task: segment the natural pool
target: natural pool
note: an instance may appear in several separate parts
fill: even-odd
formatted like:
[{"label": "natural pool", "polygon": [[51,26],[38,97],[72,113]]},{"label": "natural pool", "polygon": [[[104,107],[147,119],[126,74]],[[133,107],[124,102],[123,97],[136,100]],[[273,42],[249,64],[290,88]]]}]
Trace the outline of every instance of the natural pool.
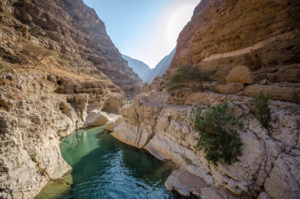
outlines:
[{"label": "natural pool", "polygon": [[72,172],[61,180],[56,182],[49,182],[36,198],[41,199],[53,198],[58,199],[62,198],[67,199],[75,198],[82,199],[142,199],[146,199],[183,198],[175,193],[167,191],[164,186],[164,182],[172,170],[172,164],[168,162],[163,162],[156,159],[144,150],[138,149],[124,144],[115,139],[110,135],[105,132],[103,127],[98,127],[85,130],[78,130],[67,137],[62,139],[61,150],[63,157],[73,168]]}]

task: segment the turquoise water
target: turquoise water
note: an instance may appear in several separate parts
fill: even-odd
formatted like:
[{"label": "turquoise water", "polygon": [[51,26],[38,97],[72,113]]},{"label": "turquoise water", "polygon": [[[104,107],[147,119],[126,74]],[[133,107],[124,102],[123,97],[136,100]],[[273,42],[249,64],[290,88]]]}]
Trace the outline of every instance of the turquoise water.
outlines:
[{"label": "turquoise water", "polygon": [[86,130],[80,130],[61,140],[61,149],[63,157],[73,168],[71,174],[65,176],[61,181],[48,183],[37,198],[74,199],[125,199],[162,199],[183,198],[178,195],[165,189],[164,184],[165,180],[172,170],[171,163],[159,161],[144,150],[138,149],[124,144],[115,139],[110,135],[104,132],[103,127],[98,127]]}]

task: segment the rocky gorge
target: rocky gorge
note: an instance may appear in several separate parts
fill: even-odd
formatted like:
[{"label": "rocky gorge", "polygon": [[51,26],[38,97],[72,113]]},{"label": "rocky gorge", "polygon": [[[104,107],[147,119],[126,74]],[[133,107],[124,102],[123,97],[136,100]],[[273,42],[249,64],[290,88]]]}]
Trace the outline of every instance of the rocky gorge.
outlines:
[{"label": "rocky gorge", "polygon": [[[185,196],[195,195],[202,198],[215,199],[223,198],[296,199],[300,194],[300,123],[300,84],[299,51],[300,37],[300,6],[297,0],[274,1],[270,0],[235,1],[231,0],[202,0],[195,10],[192,19],[186,26],[179,36],[175,54],[167,73],[141,89],[141,81],[126,64],[106,33],[105,26],[93,10],[89,8],[80,0],[31,1],[21,0],[5,0],[0,2],[0,35],[1,39],[0,54],[1,73],[0,80],[0,198],[34,198],[48,181],[59,179],[72,168],[61,157],[59,140],[78,128],[105,124],[112,136],[129,145],[145,149],[160,160],[172,160],[178,167],[168,178],[164,185],[170,190],[174,190]],[[204,106],[208,104],[214,106],[227,101],[232,101],[238,105],[233,114],[242,120],[244,128],[238,132],[243,144],[237,162],[230,165],[220,162],[216,165],[205,158],[205,152],[195,149],[199,135],[193,128],[190,118],[193,105]],[[171,92],[167,90],[168,82],[182,65],[199,68],[203,72],[214,71],[211,81],[201,81],[201,89],[195,90],[191,81],[182,88]],[[264,127],[253,112],[252,96],[261,92],[269,96],[270,127]],[[126,99],[133,99],[130,104]]]},{"label": "rocky gorge", "polygon": [[[257,198],[261,199],[298,198],[300,194],[299,167],[300,160],[299,151],[299,90],[299,44],[300,40],[299,29],[299,3],[295,1],[234,1],[202,0],[195,10],[192,19],[186,26],[179,36],[175,55],[166,75],[145,86],[142,90],[142,94],[136,97],[132,104],[124,106],[121,110],[122,117],[117,123],[112,135],[125,143],[147,150],[159,159],[170,159],[179,165],[179,169],[171,174],[165,184],[168,189],[177,191],[183,195],[193,194],[203,198]],[[243,144],[238,162],[228,165],[223,162],[216,165],[206,160],[204,151],[195,150],[199,134],[193,128],[190,120],[191,110],[194,105],[203,106],[209,104],[213,106],[226,102],[232,101],[239,105],[233,114],[242,119],[244,130],[239,132]],[[168,91],[168,84],[183,65],[199,68],[203,73],[213,71],[211,81],[201,81],[201,89],[196,90],[192,80],[183,83],[183,87],[174,91]],[[270,111],[270,128],[265,128],[255,116],[251,102],[252,97],[262,92],[271,99],[269,103]]]},{"label": "rocky gorge", "polygon": [[126,103],[126,96],[132,97],[138,93],[141,85],[141,81],[126,64],[106,33],[104,24],[97,16],[95,12],[80,1],[14,1],[9,0],[0,2],[0,36],[1,40],[0,53],[0,85],[0,133],[0,198],[34,198],[48,181],[58,179],[72,169],[64,160],[60,153],[59,142],[60,138],[70,134],[74,130],[85,126],[102,125],[106,122],[101,110],[110,113],[117,113],[122,105]]}]

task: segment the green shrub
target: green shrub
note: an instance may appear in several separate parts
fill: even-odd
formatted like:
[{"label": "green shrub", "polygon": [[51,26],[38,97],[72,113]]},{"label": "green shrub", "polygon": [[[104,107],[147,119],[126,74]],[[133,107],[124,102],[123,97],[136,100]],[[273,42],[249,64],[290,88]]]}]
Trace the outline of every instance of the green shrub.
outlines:
[{"label": "green shrub", "polygon": [[81,66],[76,65],[76,69],[80,72],[86,71],[86,68],[85,68]]},{"label": "green shrub", "polygon": [[211,106],[209,105],[204,107],[194,106],[192,110],[190,118],[192,122],[194,130],[195,130],[199,133],[198,142],[196,146],[196,150],[200,150],[204,149],[205,157],[207,160],[216,164],[221,160],[228,164],[238,161],[237,156],[240,150],[242,143],[239,136],[238,131],[244,128],[242,122],[231,113],[235,105],[225,102],[215,106]]},{"label": "green shrub", "polygon": [[253,96],[253,98],[251,102],[254,106],[255,107],[253,111],[255,115],[260,122],[265,128],[269,128],[270,126],[270,112],[269,103],[269,99],[268,95],[264,94],[263,92],[259,92],[257,95]]},{"label": "green shrub", "polygon": [[198,90],[202,89],[202,81],[206,81],[210,80],[211,74],[212,76],[215,72],[216,71],[211,71],[205,72],[200,70],[199,67],[195,66],[186,65],[178,68],[176,72],[170,79],[168,83],[168,89],[169,91],[184,87],[190,87],[194,90]]},{"label": "green shrub", "polygon": [[14,73],[14,70],[9,66],[2,66],[0,70],[0,73]]}]

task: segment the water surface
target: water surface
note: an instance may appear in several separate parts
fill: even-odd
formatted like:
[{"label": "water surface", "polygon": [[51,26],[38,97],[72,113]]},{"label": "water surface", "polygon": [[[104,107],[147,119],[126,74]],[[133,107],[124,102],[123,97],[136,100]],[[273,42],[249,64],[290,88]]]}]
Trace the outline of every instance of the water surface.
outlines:
[{"label": "water surface", "polygon": [[168,162],[163,162],[156,159],[144,150],[138,149],[124,144],[115,139],[110,135],[104,132],[103,126],[86,130],[80,130],[62,139],[61,149],[64,159],[74,168],[70,174],[65,176],[62,180],[54,182],[49,182],[37,198],[42,199],[52,198],[59,199],[76,199],[104,199],[108,198],[117,199],[146,199],[182,198],[177,194],[167,191],[164,186],[164,182],[172,170],[172,165]]}]

